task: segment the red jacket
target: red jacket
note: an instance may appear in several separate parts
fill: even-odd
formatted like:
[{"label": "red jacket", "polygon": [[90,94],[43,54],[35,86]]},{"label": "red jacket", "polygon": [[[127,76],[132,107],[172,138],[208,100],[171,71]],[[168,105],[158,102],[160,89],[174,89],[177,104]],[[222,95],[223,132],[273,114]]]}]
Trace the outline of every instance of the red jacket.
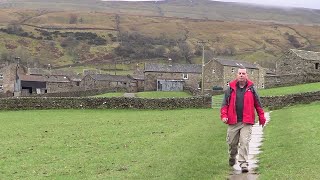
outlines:
[{"label": "red jacket", "polygon": [[[264,112],[261,104],[260,99],[254,87],[252,86],[254,85],[252,81],[248,80],[247,81],[247,87],[244,96],[243,114],[243,118],[242,122],[248,124],[254,124],[255,122],[255,109],[259,117],[259,121],[260,125],[264,125],[266,120],[264,116]],[[236,87],[237,80],[235,80],[229,83],[230,87],[231,88],[226,91],[224,99],[222,103],[221,112],[221,119],[224,118],[228,118],[227,124],[231,125],[237,123],[236,102],[236,95],[237,85]]]}]

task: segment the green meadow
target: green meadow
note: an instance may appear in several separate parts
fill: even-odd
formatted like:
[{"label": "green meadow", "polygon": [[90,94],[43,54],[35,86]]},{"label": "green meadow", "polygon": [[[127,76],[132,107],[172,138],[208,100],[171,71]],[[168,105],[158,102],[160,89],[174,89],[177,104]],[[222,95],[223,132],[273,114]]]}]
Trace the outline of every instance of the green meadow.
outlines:
[{"label": "green meadow", "polygon": [[262,146],[262,154],[259,155],[260,162],[258,171],[260,174],[260,180],[279,179],[290,179],[294,180],[307,179],[320,179],[320,175],[318,170],[320,167],[320,155],[319,151],[320,147],[320,137],[319,139],[320,125],[319,117],[320,115],[320,102],[316,102],[308,105],[299,105],[271,112],[271,121],[266,127],[264,132],[265,134],[264,142]]},{"label": "green meadow", "polygon": [[258,90],[259,95],[262,96],[275,96],[293,94],[302,93],[307,92],[320,91],[320,82],[315,83],[301,84],[298,85],[282,87],[272,88],[268,89],[264,89]]},{"label": "green meadow", "polygon": [[[75,179],[195,179],[227,179],[231,170],[227,162],[228,155],[225,139],[227,127],[220,121],[219,108],[207,109],[151,110],[52,110],[0,111],[0,121],[1,125],[0,138],[0,179]],[[262,152],[259,156],[259,166],[257,170],[260,179],[320,179],[318,172],[320,159],[319,151],[320,145],[318,134],[320,130],[319,112],[320,102],[315,102],[307,105],[298,105],[271,112],[271,120],[264,130],[264,142],[261,148]],[[280,95],[285,94],[288,90],[292,93],[311,91],[316,91],[319,83],[261,90],[261,95],[276,93]],[[136,94],[137,97],[155,98],[166,97],[186,97],[191,96],[180,92],[145,92]],[[122,93],[109,93],[108,97],[122,96]],[[217,100],[221,103],[219,96],[214,96],[213,101]]]},{"label": "green meadow", "polygon": [[46,178],[53,179],[226,179],[229,169],[227,162],[227,147],[225,141],[226,126],[220,122],[218,111],[210,109],[184,109],[167,111],[155,110],[42,110],[20,111],[0,111],[0,120],[2,127],[0,133],[0,179],[42,179]]},{"label": "green meadow", "polygon": [[[311,92],[320,91],[320,82],[316,82],[318,83],[312,83],[296,85],[293,86],[279,87],[267,89],[259,89],[257,90],[258,94],[262,97],[273,96],[279,96],[293,94],[303,93],[307,92]],[[216,108],[220,108],[223,97],[223,95],[216,95],[212,97],[213,101],[213,107]]]},{"label": "green meadow", "polygon": [[[225,141],[226,126],[219,121],[218,109],[186,109],[165,111],[157,110],[54,110],[0,111],[2,128],[0,132],[1,141],[0,145],[0,179],[41,179],[45,178],[56,179],[226,179],[230,170],[227,164],[227,149]],[[317,135],[320,130],[319,114],[320,102],[307,105],[299,105],[271,112],[271,120],[264,130],[265,134],[264,142],[261,148],[263,153],[259,155],[259,166],[258,171],[260,179],[316,179],[320,178],[318,171],[320,158],[319,151],[320,141]]]}]

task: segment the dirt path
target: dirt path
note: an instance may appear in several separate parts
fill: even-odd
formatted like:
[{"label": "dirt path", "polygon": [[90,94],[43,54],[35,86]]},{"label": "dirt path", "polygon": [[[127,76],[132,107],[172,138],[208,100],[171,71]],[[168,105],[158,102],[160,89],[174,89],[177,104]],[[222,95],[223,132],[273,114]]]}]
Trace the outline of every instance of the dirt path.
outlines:
[{"label": "dirt path", "polygon": [[[255,171],[255,170],[258,166],[258,162],[257,155],[261,152],[260,149],[261,144],[262,146],[263,136],[263,130],[261,126],[260,127],[258,122],[253,126],[252,131],[252,135],[251,140],[249,144],[249,172],[247,173],[242,173],[238,162],[234,165],[232,170],[228,179],[233,180],[257,180],[259,176]],[[267,125],[270,120],[270,112],[266,112],[265,114],[266,120],[267,118],[266,125]]]}]

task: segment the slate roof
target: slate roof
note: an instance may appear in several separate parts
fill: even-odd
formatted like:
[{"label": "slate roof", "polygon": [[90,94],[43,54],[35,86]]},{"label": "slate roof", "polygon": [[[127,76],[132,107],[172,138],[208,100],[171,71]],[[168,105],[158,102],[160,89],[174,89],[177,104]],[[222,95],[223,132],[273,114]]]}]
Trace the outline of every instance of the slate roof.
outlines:
[{"label": "slate roof", "polygon": [[49,74],[48,71],[44,70],[46,69],[36,68],[28,68],[28,74],[31,75],[42,75]]},{"label": "slate roof", "polygon": [[66,76],[58,76],[52,75],[50,76],[46,76],[47,82],[70,82],[69,78]]},{"label": "slate roof", "polygon": [[82,81],[83,77],[82,75],[70,75],[72,76],[68,76],[71,81],[78,81],[78,82]]},{"label": "slate roof", "polygon": [[30,75],[19,75],[19,79],[22,81],[32,81],[41,82],[45,82],[46,80],[44,76]]},{"label": "slate roof", "polygon": [[67,83],[65,82],[70,82],[69,78],[65,76],[61,76],[47,75],[42,76],[34,75],[19,75],[20,80],[23,81],[28,81],[45,82],[62,82]]},{"label": "slate roof", "polygon": [[144,80],[144,75],[142,74],[143,75],[138,74],[134,74],[136,75],[132,75],[132,78],[136,80]]},{"label": "slate roof", "polygon": [[299,57],[305,60],[313,60],[320,61],[320,52],[309,51],[294,49],[290,49],[291,53],[292,52]]},{"label": "slate roof", "polygon": [[219,59],[214,59],[222,65],[225,66],[237,67],[244,66],[245,68],[254,69],[259,69],[256,64],[253,64],[248,62],[235,60]]},{"label": "slate roof", "polygon": [[146,62],[144,71],[147,72],[164,72],[181,73],[201,73],[202,71],[202,66],[198,64],[171,64],[173,65],[163,64],[147,63]]},{"label": "slate roof", "polygon": [[132,79],[127,76],[116,75],[104,74],[91,74],[88,76],[90,76],[94,79],[98,81],[104,81],[119,82],[125,82],[132,81],[130,80]]}]

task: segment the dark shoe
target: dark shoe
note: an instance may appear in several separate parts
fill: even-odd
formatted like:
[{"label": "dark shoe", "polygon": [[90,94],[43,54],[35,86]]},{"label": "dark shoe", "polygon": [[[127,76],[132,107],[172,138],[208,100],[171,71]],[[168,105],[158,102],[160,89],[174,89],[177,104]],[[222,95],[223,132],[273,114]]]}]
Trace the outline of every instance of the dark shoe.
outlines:
[{"label": "dark shoe", "polygon": [[236,162],[237,161],[233,158],[229,158],[229,164],[230,166],[234,166]]},{"label": "dark shoe", "polygon": [[242,173],[247,173],[249,171],[248,168],[249,167],[245,167],[245,166],[241,168]]}]

